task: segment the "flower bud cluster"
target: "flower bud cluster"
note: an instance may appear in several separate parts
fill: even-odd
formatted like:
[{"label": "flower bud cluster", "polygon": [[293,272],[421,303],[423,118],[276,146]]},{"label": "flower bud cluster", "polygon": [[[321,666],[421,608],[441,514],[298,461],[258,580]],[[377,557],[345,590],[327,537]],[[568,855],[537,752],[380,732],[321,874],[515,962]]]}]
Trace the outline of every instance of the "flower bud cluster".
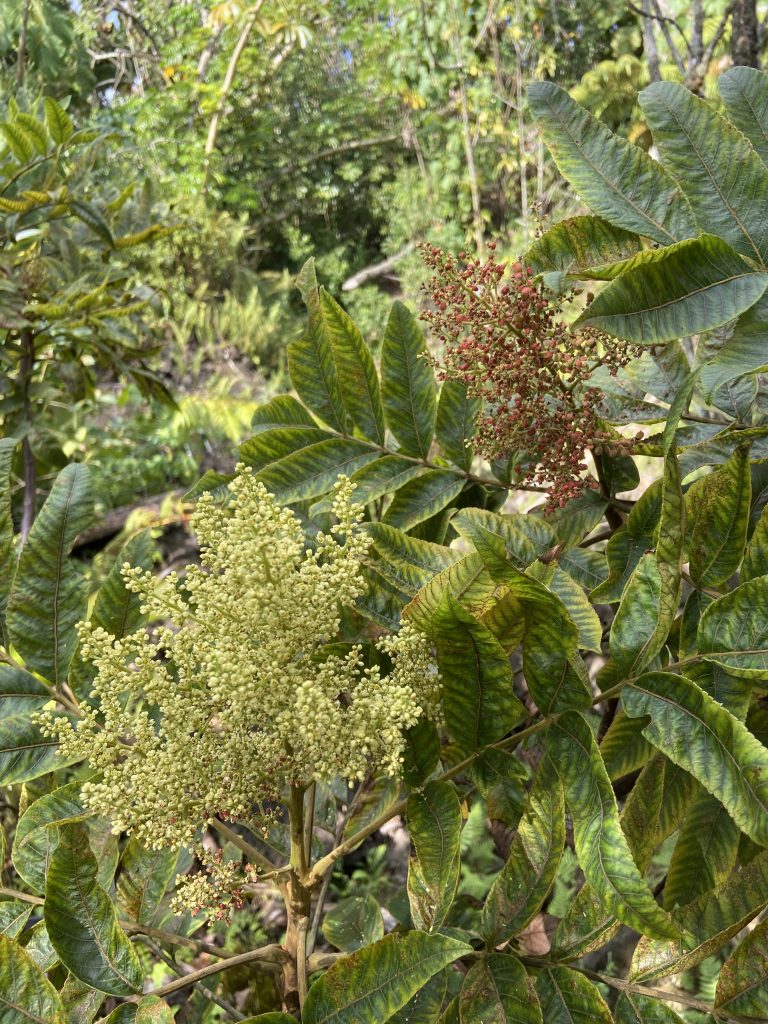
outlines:
[{"label": "flower bud cluster", "polygon": [[517,462],[530,466],[524,481],[549,488],[551,505],[561,506],[588,486],[586,455],[589,448],[603,448],[610,435],[601,429],[597,408],[602,393],[588,382],[597,364],[606,366],[613,375],[639,351],[634,347],[588,328],[576,330],[562,319],[563,304],[534,279],[533,269],[518,263],[508,265],[496,261],[491,243],[491,255],[484,261],[468,259],[463,252],[457,258],[429,244],[422,247],[423,259],[435,273],[425,287],[431,306],[423,315],[444,347],[443,361],[437,365],[440,377],[465,382],[469,393],[484,400],[477,425],[476,445],[479,453],[490,460],[515,456]]},{"label": "flower bud cluster", "polygon": [[200,499],[191,524],[201,544],[201,565],[189,567],[181,580],[172,574],[163,580],[128,565],[123,568],[127,588],[140,595],[144,612],[162,625],[117,639],[100,629],[81,624],[82,656],[94,664],[93,703],[76,723],[43,715],[44,729],[60,738],[63,756],[88,759],[97,776],[83,788],[88,807],[112,819],[114,831],[132,831],[153,848],[191,843],[201,827],[218,817],[268,828],[263,802],[279,800],[285,784],[304,785],[313,780],[361,779],[371,770],[395,776],[401,769],[406,730],[425,714],[437,715],[438,681],[427,640],[409,625],[377,643],[391,661],[391,670],[364,666],[361,647],[327,647],[338,635],[341,605],[353,603],[367,588],[360,568],[370,542],[359,527],[364,511],[352,501],[354,484],[340,477],[332,509],[337,524],[307,549],[299,520],[292,511],[281,507],[245,466],[238,466],[229,504],[220,508],[209,494]]}]

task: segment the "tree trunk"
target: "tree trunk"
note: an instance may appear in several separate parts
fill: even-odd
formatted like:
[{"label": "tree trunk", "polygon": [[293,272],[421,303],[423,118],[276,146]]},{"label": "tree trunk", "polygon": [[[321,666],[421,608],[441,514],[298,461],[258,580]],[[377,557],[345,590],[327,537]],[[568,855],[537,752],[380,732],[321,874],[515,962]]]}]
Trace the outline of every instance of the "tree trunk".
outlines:
[{"label": "tree trunk", "polygon": [[732,23],[731,54],[734,65],[750,66],[755,68],[759,67],[758,26],[756,7],[756,0],[736,0],[733,8]]},{"label": "tree trunk", "polygon": [[660,64],[656,39],[654,21],[652,17],[650,0],[644,0],[643,9],[645,16],[643,20],[643,48],[648,65],[650,81],[657,82],[661,80]]}]

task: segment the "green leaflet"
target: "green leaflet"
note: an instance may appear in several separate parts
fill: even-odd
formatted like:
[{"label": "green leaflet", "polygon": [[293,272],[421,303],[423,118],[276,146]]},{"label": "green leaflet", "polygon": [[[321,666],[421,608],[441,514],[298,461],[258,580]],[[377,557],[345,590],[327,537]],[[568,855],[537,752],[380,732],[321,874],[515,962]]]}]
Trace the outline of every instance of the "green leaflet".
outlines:
[{"label": "green leaflet", "polygon": [[573,101],[564,90],[549,82],[536,82],[528,86],[527,95],[531,112],[560,171],[594,212],[616,226],[666,245],[696,234],[691,212],[673,180],[661,166],[640,149],[613,134],[610,129]]},{"label": "green leaflet", "polygon": [[460,382],[453,380],[447,380],[441,385],[436,417],[436,436],[444,454],[453,464],[466,471],[471,468],[472,452],[469,442],[475,433],[475,419],[481,408],[480,399],[468,397],[465,386]]},{"label": "green leaflet", "polygon": [[89,845],[87,828],[82,824],[71,824],[61,828],[59,844],[51,860],[47,879],[44,912],[48,935],[61,960],[78,979],[95,989],[109,994],[126,996],[140,991],[143,974],[139,960],[130,942],[120,928],[109,896],[97,881],[97,863]]},{"label": "green leaflet", "polygon": [[284,505],[317,497],[331,491],[340,474],[350,476],[369,462],[377,458],[379,453],[363,442],[338,438],[332,438],[311,444],[285,456],[261,470],[254,478],[260,482]]},{"label": "green leaflet", "polygon": [[118,900],[128,917],[141,924],[153,924],[166,890],[174,875],[179,852],[174,849],[147,849],[133,835],[126,846],[121,859],[121,870],[118,878],[117,889]]},{"label": "green leaflet", "polygon": [[740,570],[740,581],[743,583],[761,576],[768,574],[768,508],[764,508],[746,548]]},{"label": "green leaflet", "polygon": [[690,575],[700,587],[717,586],[725,582],[736,570],[741,561],[747,537],[751,499],[751,487],[749,451],[747,446],[738,448],[724,465],[703,479],[694,508],[692,530],[689,545]]},{"label": "green leaflet", "polygon": [[434,781],[426,784],[423,791],[412,794],[407,801],[406,818],[414,856],[410,860],[407,886],[412,919],[415,926],[421,930],[432,932],[440,928],[449,911],[458,886],[460,867],[460,840],[462,824],[461,806],[454,787],[450,782]]},{"label": "green leaflet", "polygon": [[22,715],[40,708],[50,700],[50,692],[37,678],[19,666],[7,663],[0,663],[0,720],[15,715]]},{"label": "green leaflet", "polygon": [[481,930],[488,946],[495,946],[520,933],[539,911],[552,886],[565,845],[565,812],[563,790],[557,773],[548,757],[544,757],[541,761],[532,785],[526,807],[514,837],[506,864],[493,883],[483,906]]},{"label": "green leaflet", "polygon": [[14,534],[11,503],[10,478],[14,456],[18,443],[18,438],[0,438],[0,641],[5,648],[8,644],[8,639],[5,620],[7,601],[14,574]]},{"label": "green leaflet", "polygon": [[446,508],[459,496],[464,486],[464,479],[449,471],[438,469],[429,469],[420,475],[406,482],[396,493],[382,521],[386,524],[407,531]]},{"label": "green leaflet", "polygon": [[410,786],[417,787],[426,781],[437,765],[440,757],[441,745],[439,733],[435,724],[426,718],[422,718],[416,725],[407,730],[405,734],[406,746],[403,757],[403,779]]},{"label": "green leaflet", "polygon": [[459,604],[450,592],[446,592],[431,619],[431,630],[436,646],[438,667],[442,677],[443,709],[449,730],[463,752],[469,753],[501,738],[522,718],[525,710],[512,691],[512,675],[507,654],[492,633]]},{"label": "green leaflet", "polygon": [[656,999],[625,990],[619,995],[614,1012],[615,1024],[684,1024],[683,1019],[673,1010],[660,999]]},{"label": "green leaflet", "polygon": [[742,723],[688,679],[670,673],[656,672],[647,674],[624,688],[621,699],[625,710],[632,717],[651,716],[642,732],[655,746],[699,781],[703,787],[720,801],[740,828],[761,845],[768,846],[768,750],[753,737]]},{"label": "green leaflet", "polygon": [[424,459],[428,458],[434,434],[437,411],[437,389],[433,370],[427,358],[428,352],[422,331],[415,317],[402,302],[396,301],[392,306],[382,343],[381,358],[381,388],[386,423],[404,454]]},{"label": "green leaflet", "polygon": [[0,1024],[19,1024],[26,1021],[35,1024],[66,1024],[67,1019],[58,993],[42,971],[21,946],[6,935],[0,933]]},{"label": "green leaflet", "polygon": [[660,605],[662,583],[656,556],[650,553],[643,555],[624,589],[620,605],[613,622],[610,635],[610,646],[611,654],[619,669],[626,676],[637,675],[659,652],[666,641],[669,625],[661,620]]},{"label": "green leaflet", "polygon": [[691,902],[697,896],[723,883],[735,866],[740,836],[740,830],[719,802],[707,792],[697,794],[687,814],[679,835],[669,866],[664,892],[664,906],[668,909]]},{"label": "green leaflet", "polygon": [[654,535],[661,516],[664,490],[662,481],[657,481],[646,489],[629,514],[626,525],[615,532],[606,545],[606,556],[609,568],[609,578],[589,594],[592,603],[607,603],[618,602],[631,575],[645,552],[654,547]]},{"label": "green leaflet", "polygon": [[[367,464],[353,474],[351,480],[355,483],[354,502],[366,505],[388,495],[393,494],[406,483],[424,472],[423,467],[411,460],[392,455],[381,457]],[[311,513],[313,515],[331,510],[333,498],[328,496],[312,506]]]},{"label": "green leaflet", "polygon": [[57,685],[65,681],[77,641],[75,627],[86,611],[81,569],[68,556],[79,533],[89,525],[93,512],[89,469],[82,465],[69,465],[59,474],[28,536],[20,557],[8,600],[7,625],[10,639],[29,667]]},{"label": "green leaflet", "polygon": [[373,549],[378,558],[376,565],[378,570],[394,580],[401,589],[413,596],[434,577],[460,560],[462,556],[457,552],[439,544],[434,544],[406,534],[392,526],[376,522],[364,524],[364,528],[373,539]]},{"label": "green leaflet", "polygon": [[527,574],[533,578],[540,579],[551,592],[559,597],[571,621],[577,628],[579,649],[601,653],[602,627],[599,617],[590,603],[584,590],[572,577],[557,565],[544,565],[537,561],[530,566]]},{"label": "green leaflet", "polygon": [[333,353],[322,314],[319,292],[313,259],[309,259],[301,270],[296,283],[308,310],[308,330],[302,338],[288,346],[288,365],[292,385],[306,406],[326,423],[337,431],[344,432],[347,419]]},{"label": "green leaflet", "polygon": [[536,274],[541,274],[547,286],[557,291],[565,289],[570,283],[568,276],[586,276],[592,271],[597,271],[597,275],[603,267],[622,261],[640,251],[641,245],[637,235],[614,226],[600,217],[586,216],[577,216],[560,221],[547,230],[530,248],[524,258],[525,264],[531,266]]},{"label": "green leaflet", "polygon": [[384,415],[381,403],[379,382],[373,358],[357,327],[349,316],[333,298],[321,287],[319,293],[319,306],[326,337],[330,345],[343,403],[349,417],[365,438],[379,445],[384,445]]},{"label": "green leaflet", "polygon": [[476,1024],[481,1021],[496,1024],[543,1024],[542,1012],[536,993],[536,987],[519,960],[510,954],[494,953],[474,965],[465,977],[459,997],[460,1024]]},{"label": "green leaflet", "polygon": [[413,622],[415,626],[427,634],[431,634],[433,619],[445,594],[449,593],[467,609],[479,614],[498,598],[500,589],[487,572],[479,555],[473,554],[466,556],[433,577],[416,595],[403,611],[403,616]]},{"label": "green leaflet", "polygon": [[746,581],[729,593],[716,600],[705,609],[699,623],[697,639],[698,652],[706,660],[722,666],[734,676],[744,678],[762,678],[768,668],[768,576],[762,576]]},{"label": "green leaflet", "polygon": [[74,976],[70,974],[60,992],[62,1002],[64,1006],[67,1024],[91,1024],[104,1001],[105,994],[86,985]]},{"label": "green leaflet", "polygon": [[554,529],[558,541],[564,546],[570,548],[579,544],[602,520],[607,504],[597,491],[591,489],[568,502],[564,507],[547,513],[546,521]]},{"label": "green leaflet", "polygon": [[746,936],[724,964],[719,975],[715,1000],[716,1007],[727,1012],[757,1019],[768,1019],[768,972],[766,968],[768,961],[768,921],[763,921]]},{"label": "green leaflet", "polygon": [[[708,104],[678,83],[658,82],[642,91],[639,100],[665,167],[674,175],[687,198],[699,228],[723,239],[741,253],[763,265],[768,261],[768,226],[759,214],[768,200],[768,169],[739,132]],[[693,332],[680,331],[678,337]]]},{"label": "green leaflet", "polygon": [[615,797],[597,746],[586,719],[577,712],[566,712],[550,726],[548,733],[548,748],[563,782],[567,803],[573,819],[575,847],[578,859],[587,880],[607,909],[625,923],[643,933],[659,938],[679,937],[679,931],[668,916],[659,907],[633,859],[626,837],[621,829]]},{"label": "green leaflet", "polygon": [[52,855],[58,844],[58,825],[84,820],[91,816],[91,812],[85,808],[80,796],[81,782],[72,782],[40,797],[27,807],[18,822],[12,852],[13,863],[17,872],[34,891],[43,892],[45,888],[45,879]]},{"label": "green leaflet", "polygon": [[43,921],[39,921],[29,929],[29,939],[25,946],[25,950],[40,968],[46,972],[52,969],[59,961],[58,955],[52,947]]},{"label": "green leaflet", "polygon": [[58,767],[64,767],[74,761],[71,757],[68,761],[58,755],[58,743],[55,737],[45,736],[37,725],[22,713],[0,719],[0,787],[27,781],[40,777]]},{"label": "green leaflet", "polygon": [[51,137],[57,145],[62,145],[70,138],[74,130],[71,119],[64,109],[57,101],[50,97],[45,97],[44,104],[45,123]]},{"label": "green leaflet", "polygon": [[690,903],[673,912],[674,919],[679,922],[684,938],[683,942],[662,942],[642,938],[635,951],[630,972],[630,979],[645,983],[694,966],[719,950],[768,904],[768,851],[763,850],[744,867],[734,873],[721,887],[703,894]]},{"label": "green leaflet", "polygon": [[0,932],[10,938],[14,938],[18,936],[25,926],[32,911],[32,907],[29,902],[13,899],[0,899]]},{"label": "green leaflet", "polygon": [[763,161],[768,165],[768,80],[765,74],[750,67],[737,66],[730,69],[718,78],[718,90],[723,101],[729,121],[745,135]]},{"label": "green leaflet", "polygon": [[320,441],[333,439],[333,434],[316,426],[279,426],[256,434],[242,443],[239,449],[240,460],[251,468],[256,473],[277,461]]},{"label": "green leaflet", "polygon": [[322,928],[324,937],[334,947],[344,952],[352,952],[379,940],[384,937],[384,926],[380,906],[371,894],[359,897],[351,897],[341,901],[324,916]]},{"label": "green leaflet", "polygon": [[654,751],[652,747],[642,735],[643,721],[629,717],[619,708],[600,744],[600,752],[610,779],[614,781],[642,768]]},{"label": "green leaflet", "polygon": [[523,811],[526,799],[525,783],[527,774],[513,752],[490,747],[477,757],[470,768],[470,773],[472,780],[485,800],[488,818],[492,821],[500,821],[511,827],[517,828]]},{"label": "green leaflet", "polygon": [[768,360],[766,353],[766,341],[768,337],[768,305],[764,296],[740,317],[730,334],[711,358],[702,365],[700,372],[702,388],[705,399],[711,403],[722,386],[746,374],[751,374],[763,369]]},{"label": "green leaflet", "polygon": [[251,421],[251,425],[254,435],[279,427],[316,427],[317,423],[303,405],[290,395],[277,395],[258,407]]},{"label": "green leaflet", "polygon": [[564,967],[554,967],[543,970],[537,975],[536,988],[544,1020],[548,1024],[589,1024],[613,1024],[613,1019],[609,1009],[595,985],[578,972]]},{"label": "green leaflet", "polygon": [[388,1024],[437,1024],[445,997],[447,986],[447,974],[449,969],[445,969],[431,978],[412,998],[405,1006],[390,1018]]},{"label": "green leaflet", "polygon": [[174,1013],[165,1001],[155,996],[150,995],[140,999],[138,1003],[123,1004],[119,1006],[104,1020],[104,1024],[174,1024]]},{"label": "green leaflet", "polygon": [[408,1002],[430,978],[455,960],[472,951],[466,944],[441,935],[412,932],[405,935],[392,934],[338,962],[311,987],[303,1011],[303,1024],[377,1024],[388,1019]]},{"label": "green leaflet", "polygon": [[704,234],[696,238],[677,243],[661,251],[658,258],[627,271],[608,285],[576,321],[638,344],[653,345],[713,329],[735,319],[759,299],[768,287],[768,273],[754,270],[727,242],[710,234]]}]

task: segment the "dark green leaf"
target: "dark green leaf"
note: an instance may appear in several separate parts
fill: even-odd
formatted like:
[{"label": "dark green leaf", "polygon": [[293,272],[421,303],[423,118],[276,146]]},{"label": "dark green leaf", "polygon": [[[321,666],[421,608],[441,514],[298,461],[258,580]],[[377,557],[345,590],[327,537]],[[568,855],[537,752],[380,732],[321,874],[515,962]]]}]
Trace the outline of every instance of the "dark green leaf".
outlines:
[{"label": "dark green leaf", "polygon": [[50,691],[34,676],[17,665],[2,662],[0,666],[0,720],[15,715],[23,715],[40,708],[51,699]]},{"label": "dark green leaf", "polygon": [[121,861],[121,869],[117,885],[117,894],[121,905],[127,915],[132,921],[144,924],[152,924],[169,883],[174,875],[178,853],[176,849],[148,849],[132,836],[123,853]]},{"label": "dark green leaf", "polygon": [[741,561],[747,537],[751,499],[751,482],[748,447],[739,447],[722,467],[704,478],[693,507],[693,526],[689,546],[690,575],[700,587],[717,586],[725,582],[736,570]]},{"label": "dark green leaf", "polygon": [[768,921],[763,921],[747,935],[724,964],[719,975],[715,1000],[716,1007],[728,1014],[736,1014],[758,1020],[768,1019]]},{"label": "dark green leaf", "polygon": [[542,274],[545,283],[555,290],[561,290],[569,285],[568,275],[580,276],[594,269],[599,274],[602,267],[622,261],[640,251],[641,245],[637,235],[616,227],[599,217],[579,216],[560,221],[547,230],[530,248],[524,258],[525,264],[531,266],[536,274]]},{"label": "dark green leaf", "polygon": [[664,890],[664,907],[670,909],[690,902],[702,893],[715,888],[723,883],[735,866],[740,836],[740,830],[716,798],[707,793],[699,793],[692,804],[683,824],[670,863]]},{"label": "dark green leaf", "polygon": [[405,483],[396,493],[383,519],[385,524],[407,531],[428,519],[451,504],[463,490],[464,480],[448,470],[431,469]]},{"label": "dark green leaf", "polygon": [[58,739],[43,734],[38,726],[23,713],[0,719],[0,787],[32,780],[50,772],[57,767],[62,767],[76,759],[65,760],[58,755]]},{"label": "dark green leaf", "polygon": [[544,1021],[549,1024],[612,1024],[612,1017],[609,1009],[595,985],[578,972],[564,967],[553,967],[541,971],[537,976],[536,987]]},{"label": "dark green leaf", "polygon": [[413,851],[408,873],[408,894],[414,926],[425,931],[436,931],[444,922],[450,908],[458,886],[460,866],[460,839],[462,823],[461,808],[453,784],[434,780],[426,784],[423,791],[412,794],[407,801],[406,819]]},{"label": "dark green leaf", "polygon": [[323,935],[332,946],[344,952],[352,952],[379,940],[384,937],[384,926],[380,907],[371,894],[359,897],[353,897],[343,900],[325,914],[323,922]]},{"label": "dark green leaf", "polygon": [[40,797],[31,804],[20,817],[16,831],[12,853],[14,867],[20,876],[36,891],[43,892],[45,888],[45,880],[52,855],[58,844],[58,825],[84,820],[92,815],[83,804],[80,793],[81,782],[72,782]]},{"label": "dark green leaf", "polygon": [[67,1019],[58,993],[42,971],[21,946],[6,935],[0,933],[0,1024],[67,1024]]},{"label": "dark green leaf", "polygon": [[350,476],[364,465],[378,457],[378,453],[362,442],[335,438],[312,444],[282,458],[268,466],[256,475],[255,479],[263,484],[284,505],[317,497],[330,491],[340,475]]},{"label": "dark green leaf", "polygon": [[625,991],[620,994],[615,1007],[614,1016],[616,1024],[684,1024],[683,1019],[660,999],[656,999],[629,991]]},{"label": "dark green leaf", "polygon": [[519,960],[510,954],[493,953],[473,966],[465,977],[460,994],[460,1024],[543,1024],[542,1012],[534,983]]},{"label": "dark green leaf", "polygon": [[382,393],[386,422],[404,454],[424,459],[428,458],[434,434],[437,408],[437,392],[433,370],[428,360],[428,352],[421,329],[416,319],[403,303],[396,301],[392,306],[382,344],[381,359],[381,375]]},{"label": "dark green leaf", "polygon": [[469,444],[475,433],[475,420],[481,408],[481,400],[468,397],[465,385],[455,380],[446,380],[441,387],[437,409],[436,426],[436,435],[444,454],[455,465],[466,471],[471,468],[472,458],[472,450]]},{"label": "dark green leaf", "polygon": [[730,69],[718,77],[717,85],[730,122],[748,138],[752,146],[768,166],[768,80],[763,72],[753,68],[744,66],[737,66]]}]

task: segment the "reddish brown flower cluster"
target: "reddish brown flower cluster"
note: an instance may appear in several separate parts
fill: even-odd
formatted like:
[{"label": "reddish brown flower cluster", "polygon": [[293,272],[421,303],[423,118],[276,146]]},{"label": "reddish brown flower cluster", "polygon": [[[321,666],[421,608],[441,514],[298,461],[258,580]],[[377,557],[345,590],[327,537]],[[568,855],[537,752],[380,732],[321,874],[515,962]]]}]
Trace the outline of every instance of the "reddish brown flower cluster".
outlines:
[{"label": "reddish brown flower cluster", "polygon": [[436,363],[441,378],[463,380],[470,393],[484,400],[477,426],[477,451],[489,460],[513,456],[524,468],[521,482],[548,487],[551,505],[560,506],[595,482],[585,478],[587,449],[603,450],[612,435],[601,429],[596,408],[602,393],[586,382],[597,364],[605,365],[613,375],[639,350],[591,329],[575,330],[561,319],[563,300],[556,299],[534,280],[532,267],[497,263],[492,252],[486,261],[468,259],[462,252],[458,259],[431,245],[421,247],[425,264],[435,272],[425,289],[431,301],[431,309],[423,315],[444,347],[443,361]]}]

